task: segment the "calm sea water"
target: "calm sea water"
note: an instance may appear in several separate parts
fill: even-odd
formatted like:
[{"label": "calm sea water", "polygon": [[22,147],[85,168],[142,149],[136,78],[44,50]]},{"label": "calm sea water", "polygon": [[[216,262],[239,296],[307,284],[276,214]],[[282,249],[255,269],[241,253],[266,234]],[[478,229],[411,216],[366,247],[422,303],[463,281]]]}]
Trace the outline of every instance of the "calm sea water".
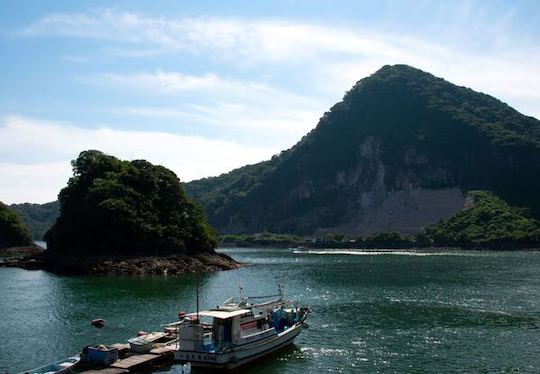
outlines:
[{"label": "calm sea water", "polygon": [[[201,305],[211,307],[238,293],[238,284],[242,284],[245,294],[275,293],[277,281],[286,285],[286,294],[311,307],[310,328],[302,332],[292,347],[245,371],[251,373],[359,372],[364,373],[515,373],[540,373],[540,252],[441,252],[416,254],[404,252],[375,253],[328,251],[302,252],[262,249],[230,249],[224,251],[247,265],[242,269],[201,276]],[[0,268],[0,372],[23,370],[74,354],[85,344],[123,342],[140,330],[160,330],[164,324],[175,320],[178,310],[192,310],[195,304],[194,278],[189,276],[148,278],[126,277],[60,277],[43,272]],[[106,319],[106,327],[100,330],[91,327],[88,322],[95,318]]]}]

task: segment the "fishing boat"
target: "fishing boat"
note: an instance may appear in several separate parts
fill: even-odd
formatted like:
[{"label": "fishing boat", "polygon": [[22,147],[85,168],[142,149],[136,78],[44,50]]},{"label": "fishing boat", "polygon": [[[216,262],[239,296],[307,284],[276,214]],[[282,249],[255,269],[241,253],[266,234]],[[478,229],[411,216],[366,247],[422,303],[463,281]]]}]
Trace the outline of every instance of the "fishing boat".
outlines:
[{"label": "fishing boat", "polygon": [[[275,295],[259,297],[242,297],[237,300],[231,298],[216,308],[188,314],[182,320],[168,325],[176,326],[178,337],[177,348],[174,352],[175,360],[181,362],[190,362],[192,366],[216,369],[233,369],[264,357],[292,343],[304,327],[309,311],[307,307],[300,308],[296,303],[283,299],[283,290],[281,286],[279,295]],[[253,302],[254,299],[266,298],[278,296],[280,297],[263,302]],[[208,319],[209,323],[202,320]]]},{"label": "fishing boat", "polygon": [[78,356],[73,356],[50,364],[33,369],[25,371],[19,374],[62,374],[70,372],[74,367],[80,360],[80,356],[76,355]]}]

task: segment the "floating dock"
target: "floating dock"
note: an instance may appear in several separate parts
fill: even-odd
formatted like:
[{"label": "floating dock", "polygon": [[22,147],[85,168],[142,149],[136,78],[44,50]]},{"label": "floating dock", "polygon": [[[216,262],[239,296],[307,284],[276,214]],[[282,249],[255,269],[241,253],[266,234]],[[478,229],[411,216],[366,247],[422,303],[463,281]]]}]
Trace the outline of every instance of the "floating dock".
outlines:
[{"label": "floating dock", "polygon": [[81,362],[82,366],[80,374],[125,374],[133,372],[148,371],[157,366],[161,366],[169,364],[173,364],[176,341],[169,344],[155,347],[148,352],[140,353],[132,351],[129,344],[116,343],[108,346],[111,349],[117,350],[118,354],[115,355],[114,362],[109,361],[108,364],[101,364],[90,361]]},{"label": "floating dock", "polygon": [[122,374],[129,373],[129,370],[125,369],[113,368],[106,368],[104,369],[94,370],[90,370],[84,371],[78,374]]},{"label": "floating dock", "polygon": [[139,355],[135,355],[122,359],[121,359],[110,365],[111,368],[133,370],[142,367],[153,366],[153,363],[158,361],[158,360],[162,359],[162,355],[150,354],[141,354]]}]

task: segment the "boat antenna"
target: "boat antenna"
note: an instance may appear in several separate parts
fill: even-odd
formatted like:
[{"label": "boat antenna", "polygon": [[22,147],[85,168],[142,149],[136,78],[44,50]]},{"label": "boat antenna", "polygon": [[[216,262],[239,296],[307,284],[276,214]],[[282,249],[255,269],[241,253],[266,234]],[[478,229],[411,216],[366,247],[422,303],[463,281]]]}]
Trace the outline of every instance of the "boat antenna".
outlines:
[{"label": "boat antenna", "polygon": [[198,324],[199,320],[199,271],[196,271],[196,321]]},{"label": "boat antenna", "polygon": [[278,292],[281,300],[282,298],[283,300],[284,290],[284,286],[280,283],[278,283]]}]

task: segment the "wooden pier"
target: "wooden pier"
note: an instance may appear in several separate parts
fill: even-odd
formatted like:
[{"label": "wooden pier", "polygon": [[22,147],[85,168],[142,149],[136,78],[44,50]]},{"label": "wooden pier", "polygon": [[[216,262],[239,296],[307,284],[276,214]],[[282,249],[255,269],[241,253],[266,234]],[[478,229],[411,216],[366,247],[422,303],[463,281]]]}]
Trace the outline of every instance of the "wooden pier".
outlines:
[{"label": "wooden pier", "polygon": [[80,374],[122,374],[129,373],[129,370],[116,368],[107,368],[103,369],[89,370],[78,373]]},{"label": "wooden pier", "polygon": [[154,362],[159,361],[162,357],[161,355],[151,354],[142,354],[138,355],[133,355],[124,359],[119,360],[109,366],[113,368],[132,370],[136,368],[139,368],[143,366],[152,366]]},{"label": "wooden pier", "polygon": [[134,372],[151,370],[155,366],[160,365],[173,364],[174,358],[174,352],[176,344],[167,345],[154,348],[147,353],[139,353],[131,351],[129,344],[116,343],[109,346],[109,347],[118,349],[119,355],[119,359],[105,367],[89,363],[85,364],[88,370],[82,372],[79,374],[125,374]]}]

